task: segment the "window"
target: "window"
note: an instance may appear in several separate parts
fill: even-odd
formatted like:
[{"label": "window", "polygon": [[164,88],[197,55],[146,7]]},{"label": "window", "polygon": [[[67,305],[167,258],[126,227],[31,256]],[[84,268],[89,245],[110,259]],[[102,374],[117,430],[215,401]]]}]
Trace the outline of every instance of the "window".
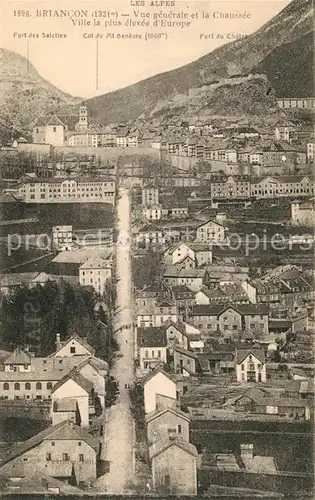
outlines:
[{"label": "window", "polygon": [[28,364],[24,364],[24,369],[27,370],[28,370]]},{"label": "window", "polygon": [[31,390],[31,385],[28,381],[26,384],[25,382],[25,390]]},{"label": "window", "polygon": [[46,453],[46,461],[51,461],[52,460],[52,456],[51,453]]},{"label": "window", "polygon": [[53,446],[55,446],[55,442],[54,441],[50,444]]},{"label": "window", "polygon": [[14,390],[20,390],[20,384],[19,383],[15,383],[14,386]]},{"label": "window", "polygon": [[158,356],[160,359],[161,355],[161,350],[158,350]]},{"label": "window", "polygon": [[4,383],[3,388],[3,390],[9,390],[9,383]]},{"label": "window", "polygon": [[149,354],[148,356],[148,350],[146,350],[145,353],[145,358],[148,358]]},{"label": "window", "polygon": [[75,354],[76,350],[75,346],[71,346],[70,349],[70,353]]},{"label": "window", "polygon": [[52,389],[52,382],[47,382],[46,387],[48,389]]},{"label": "window", "polygon": [[244,371],[244,364],[241,365],[241,370]]},{"label": "window", "polygon": [[53,127],[53,132],[56,132],[56,127]]},{"label": "window", "polygon": [[79,454],[79,460],[80,462],[84,462],[84,454]]},{"label": "window", "polygon": [[180,435],[182,432],[182,426],[179,424],[177,427],[177,431]]},{"label": "window", "polygon": [[82,446],[80,445],[82,444],[80,440],[78,443],[78,446]]},{"label": "window", "polygon": [[39,382],[36,383],[36,388],[37,390],[41,390],[42,388],[42,384]]},{"label": "window", "polygon": [[62,456],[62,460],[65,461],[69,461],[70,459],[69,455],[67,454],[69,453],[63,453]]}]

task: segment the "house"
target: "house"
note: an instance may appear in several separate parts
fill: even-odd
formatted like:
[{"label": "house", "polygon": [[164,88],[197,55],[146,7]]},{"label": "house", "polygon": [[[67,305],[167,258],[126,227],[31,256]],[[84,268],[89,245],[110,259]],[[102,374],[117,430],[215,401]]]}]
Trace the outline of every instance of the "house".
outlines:
[{"label": "house", "polygon": [[236,304],[249,303],[249,299],[244,289],[240,283],[231,283],[223,284],[223,283],[217,288],[213,289],[209,289],[205,288],[196,293],[195,298],[195,302],[197,305],[214,304],[222,304],[231,303]]},{"label": "house", "polygon": [[217,222],[209,220],[197,226],[196,231],[196,237],[195,242],[202,243],[221,243],[225,241],[225,227]]},{"label": "house", "polygon": [[11,371],[18,372],[31,372],[31,357],[30,352],[24,351],[20,348],[16,348],[4,361],[4,371],[7,372]]},{"label": "house", "polygon": [[77,484],[89,484],[96,479],[96,471],[99,448],[99,443],[85,430],[71,422],[67,421],[63,421],[56,425],[49,427],[26,441],[22,442],[11,448],[3,457],[0,463],[0,473],[13,480],[21,479],[33,473],[37,470],[42,470],[50,476],[63,480],[67,482],[74,477]]},{"label": "house", "polygon": [[170,374],[165,372],[160,368],[153,372],[152,372],[145,378],[143,386],[144,386],[144,399],[145,413],[147,414],[156,410],[157,404],[157,395],[165,396],[177,400],[177,385],[175,380]]},{"label": "house", "polygon": [[55,353],[51,354],[50,357],[54,356],[55,357],[63,357],[80,356],[85,355],[90,356],[95,354],[95,351],[93,347],[89,345],[85,339],[77,335],[73,335],[68,339],[64,341],[60,341],[60,336],[58,333],[56,336],[56,349]]},{"label": "house", "polygon": [[149,308],[153,310],[156,306],[159,300],[160,294],[161,296],[162,290],[160,284],[155,283],[145,286],[144,288],[136,292],[136,301],[137,311],[139,311],[143,308]]},{"label": "house", "polygon": [[79,373],[73,371],[66,375],[54,385],[51,394],[52,402],[54,407],[54,403],[64,399],[76,401],[80,419],[80,424],[83,428],[89,426],[89,401],[93,394],[93,384]]},{"label": "house", "polygon": [[159,188],[151,184],[146,184],[142,189],[142,205],[145,207],[149,207],[158,206],[159,204]]},{"label": "house", "polygon": [[216,200],[225,199],[246,199],[250,197],[250,179],[248,176],[216,175],[218,176],[211,175],[210,194],[211,198]]},{"label": "house", "polygon": [[149,371],[155,369],[159,365],[167,363],[167,341],[165,329],[162,327],[151,327],[149,328],[137,328],[137,346],[139,350],[139,363],[141,371]]},{"label": "house", "polygon": [[177,439],[165,439],[167,440],[157,442],[150,447],[149,451],[152,467],[152,472],[153,488],[155,492],[166,495],[175,495],[180,496],[191,495],[197,495],[197,460],[198,454],[194,445],[186,441]]},{"label": "house", "polygon": [[271,394],[266,394],[261,391],[249,391],[238,399],[237,406],[248,412],[249,410],[252,414],[275,415],[282,417],[305,420],[310,420],[310,404],[307,400],[299,398],[280,396],[275,396]]},{"label": "house", "polygon": [[94,288],[95,292],[102,296],[105,292],[106,288],[106,283],[111,279],[112,273],[112,263],[110,260],[106,260],[100,257],[96,257],[88,260],[80,266],[79,271],[79,281],[81,286],[90,286]]},{"label": "house", "polygon": [[176,286],[186,286],[190,289],[195,292],[199,290],[208,283],[209,278],[209,274],[206,268],[184,269],[179,270],[174,266],[168,266],[165,270],[163,274],[163,279],[165,283],[171,287]]},{"label": "house", "polygon": [[162,216],[162,207],[159,205],[153,205],[151,206],[144,206],[142,212],[143,216],[148,220],[160,220]]},{"label": "house", "polygon": [[198,353],[198,362],[200,367],[200,371],[204,374],[233,374],[235,371],[235,355],[231,352],[218,349],[213,351],[207,352]]},{"label": "house", "polygon": [[93,356],[84,359],[79,363],[75,367],[75,371],[86,379],[93,384],[93,389],[94,397],[98,399],[100,404],[103,409],[105,408],[106,384],[106,378],[109,371],[109,367],[107,362],[103,360]]},{"label": "house", "polygon": [[17,289],[23,285],[29,285],[32,281],[40,273],[36,272],[32,272],[28,273],[7,273],[9,274],[4,273],[0,274],[0,290],[5,296],[11,291]]},{"label": "house", "polygon": [[183,269],[195,269],[195,260],[190,257],[191,256],[186,255],[186,256],[182,258],[182,259],[172,266],[173,267],[179,270],[179,271]]},{"label": "house", "polygon": [[235,361],[236,365],[236,376],[238,382],[266,382],[266,367],[265,354],[263,349],[259,347],[251,347],[253,348],[236,349]]},{"label": "house", "polygon": [[295,367],[291,367],[289,371],[289,378],[293,380],[302,381],[307,381],[309,378],[305,371],[303,369]]},{"label": "house", "polygon": [[176,218],[184,218],[188,217],[188,207],[178,202],[173,201],[168,203],[163,203],[162,208],[162,213],[163,217]]},{"label": "house", "polygon": [[160,408],[153,412],[146,415],[147,433],[148,441],[149,445],[166,439],[170,437],[174,437],[182,439],[189,442],[189,429],[190,419],[188,415],[177,408],[167,407],[169,408]]},{"label": "house", "polygon": [[178,314],[177,307],[169,302],[163,301],[158,303],[155,307],[149,306],[139,308],[139,312],[137,316],[137,327],[145,328],[154,326],[158,327],[164,324],[168,319],[176,323],[178,319]]},{"label": "house", "polygon": [[62,399],[58,400],[54,400],[51,411],[52,421],[52,425],[56,425],[62,422],[67,421],[71,421],[77,425],[80,425],[80,414],[77,401],[74,399]]},{"label": "house", "polygon": [[56,115],[52,115],[49,119],[45,118],[37,120],[33,128],[33,132],[32,134],[34,143],[40,143],[49,144],[52,146],[63,146],[65,141],[65,135],[66,125]]},{"label": "house", "polygon": [[175,373],[180,373],[185,376],[194,375],[200,372],[198,357],[197,353],[194,352],[181,347],[177,345],[174,349],[174,367]]},{"label": "house", "polygon": [[178,286],[174,286],[171,288],[172,298],[174,302],[178,308],[179,311],[183,311],[186,315],[186,312],[194,305],[195,297],[195,292],[194,292],[189,288],[185,285],[180,285]]},{"label": "house", "polygon": [[164,261],[169,265],[174,265],[182,261],[182,259],[188,256],[193,260],[195,260],[195,254],[193,250],[186,243],[182,242],[180,242],[168,248],[164,253]]},{"label": "house", "polygon": [[291,206],[291,221],[292,225],[299,226],[308,226],[313,227],[315,219],[315,214],[314,199],[307,201],[302,201],[296,200],[292,201]]},{"label": "house", "polygon": [[175,323],[169,320],[164,324],[165,334],[166,332],[167,345],[170,353],[173,353],[174,347],[178,345],[185,346],[187,347],[189,343],[188,336],[186,332],[185,325],[180,322]]},{"label": "house", "polygon": [[146,248],[153,248],[156,246],[160,246],[164,245],[165,241],[165,236],[163,230],[154,224],[146,224],[140,228],[137,232],[136,237],[136,242],[139,247]]},{"label": "house", "polygon": [[52,231],[52,240],[53,246],[56,250],[60,251],[61,250],[70,250],[73,245],[73,226],[71,225],[64,225],[60,226],[53,226]]},{"label": "house", "polygon": [[82,489],[71,485],[61,480],[53,478],[45,473],[45,471],[36,471],[29,474],[25,477],[19,480],[10,480],[8,479],[5,485],[1,484],[2,494],[10,495],[15,494],[25,498],[33,496],[39,496],[44,499],[48,495],[66,495],[64,496],[73,495],[82,495]]},{"label": "house", "polygon": [[212,252],[211,245],[207,244],[202,244],[194,242],[190,242],[189,245],[190,249],[194,252],[195,256],[195,261],[196,267],[200,267],[211,264],[212,262]]},{"label": "house", "polygon": [[268,318],[269,306],[262,304],[212,305],[196,305],[192,310],[191,315],[191,319],[198,328],[210,333],[221,333],[225,337],[234,337],[242,334],[252,336],[255,338],[263,337],[268,335]]}]

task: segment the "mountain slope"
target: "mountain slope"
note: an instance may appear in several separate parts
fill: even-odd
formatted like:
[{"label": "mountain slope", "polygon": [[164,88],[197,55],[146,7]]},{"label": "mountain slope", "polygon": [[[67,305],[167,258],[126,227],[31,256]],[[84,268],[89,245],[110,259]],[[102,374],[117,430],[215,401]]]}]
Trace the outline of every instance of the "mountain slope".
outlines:
[{"label": "mountain slope", "polygon": [[313,97],[314,91],[314,83],[313,46],[314,44],[313,33],[310,33],[290,43],[281,45],[272,51],[257,67],[257,71],[266,74],[272,86],[275,90],[276,96],[281,97]]},{"label": "mountain slope", "polygon": [[22,135],[28,132],[37,117],[54,112],[65,111],[74,104],[80,102],[80,99],[74,98],[58,89],[40,76],[32,64],[24,57],[14,52],[4,49],[0,49],[0,132],[2,136],[11,137],[11,132],[15,135]]},{"label": "mountain slope", "polygon": [[[177,94],[185,94],[190,89],[230,75],[234,72],[241,73],[247,73],[258,66],[274,49],[284,44],[291,43],[313,31],[313,17],[312,4],[310,0],[293,0],[288,6],[256,32],[242,39],[225,45],[189,64],[174,70],[160,74],[114,92],[93,98],[87,101],[88,108],[97,121],[115,122],[137,117],[143,113],[152,111],[159,101],[169,100]],[[300,77],[304,78],[304,72],[300,66]]]}]

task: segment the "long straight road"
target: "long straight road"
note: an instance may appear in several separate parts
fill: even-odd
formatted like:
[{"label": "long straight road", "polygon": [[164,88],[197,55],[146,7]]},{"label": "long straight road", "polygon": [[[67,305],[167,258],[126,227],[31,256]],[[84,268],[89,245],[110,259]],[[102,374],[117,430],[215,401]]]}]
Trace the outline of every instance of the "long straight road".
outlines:
[{"label": "long straight road", "polygon": [[109,409],[108,422],[105,434],[105,458],[110,464],[110,471],[99,479],[98,486],[110,493],[124,493],[130,490],[130,485],[134,475],[134,421],[129,407],[130,401],[127,386],[134,381],[134,332],[132,322],[132,287],[131,264],[131,202],[129,193],[125,188],[120,188],[117,206],[116,225],[118,232],[118,238],[116,252],[117,304],[117,313],[114,320],[114,328],[117,332],[116,336],[120,346],[120,356],[115,361],[111,373],[119,384],[119,395],[116,403]]}]

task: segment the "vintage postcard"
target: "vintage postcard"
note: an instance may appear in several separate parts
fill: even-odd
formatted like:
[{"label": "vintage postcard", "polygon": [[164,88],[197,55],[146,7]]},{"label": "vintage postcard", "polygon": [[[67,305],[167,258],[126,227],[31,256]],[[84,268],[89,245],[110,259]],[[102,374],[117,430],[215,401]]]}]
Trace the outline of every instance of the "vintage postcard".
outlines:
[{"label": "vintage postcard", "polygon": [[314,414],[314,207],[315,104],[314,81],[314,11],[310,0],[1,0],[0,127],[0,498],[49,497],[99,498],[115,495],[169,497],[313,499],[314,492],[313,428]]}]

